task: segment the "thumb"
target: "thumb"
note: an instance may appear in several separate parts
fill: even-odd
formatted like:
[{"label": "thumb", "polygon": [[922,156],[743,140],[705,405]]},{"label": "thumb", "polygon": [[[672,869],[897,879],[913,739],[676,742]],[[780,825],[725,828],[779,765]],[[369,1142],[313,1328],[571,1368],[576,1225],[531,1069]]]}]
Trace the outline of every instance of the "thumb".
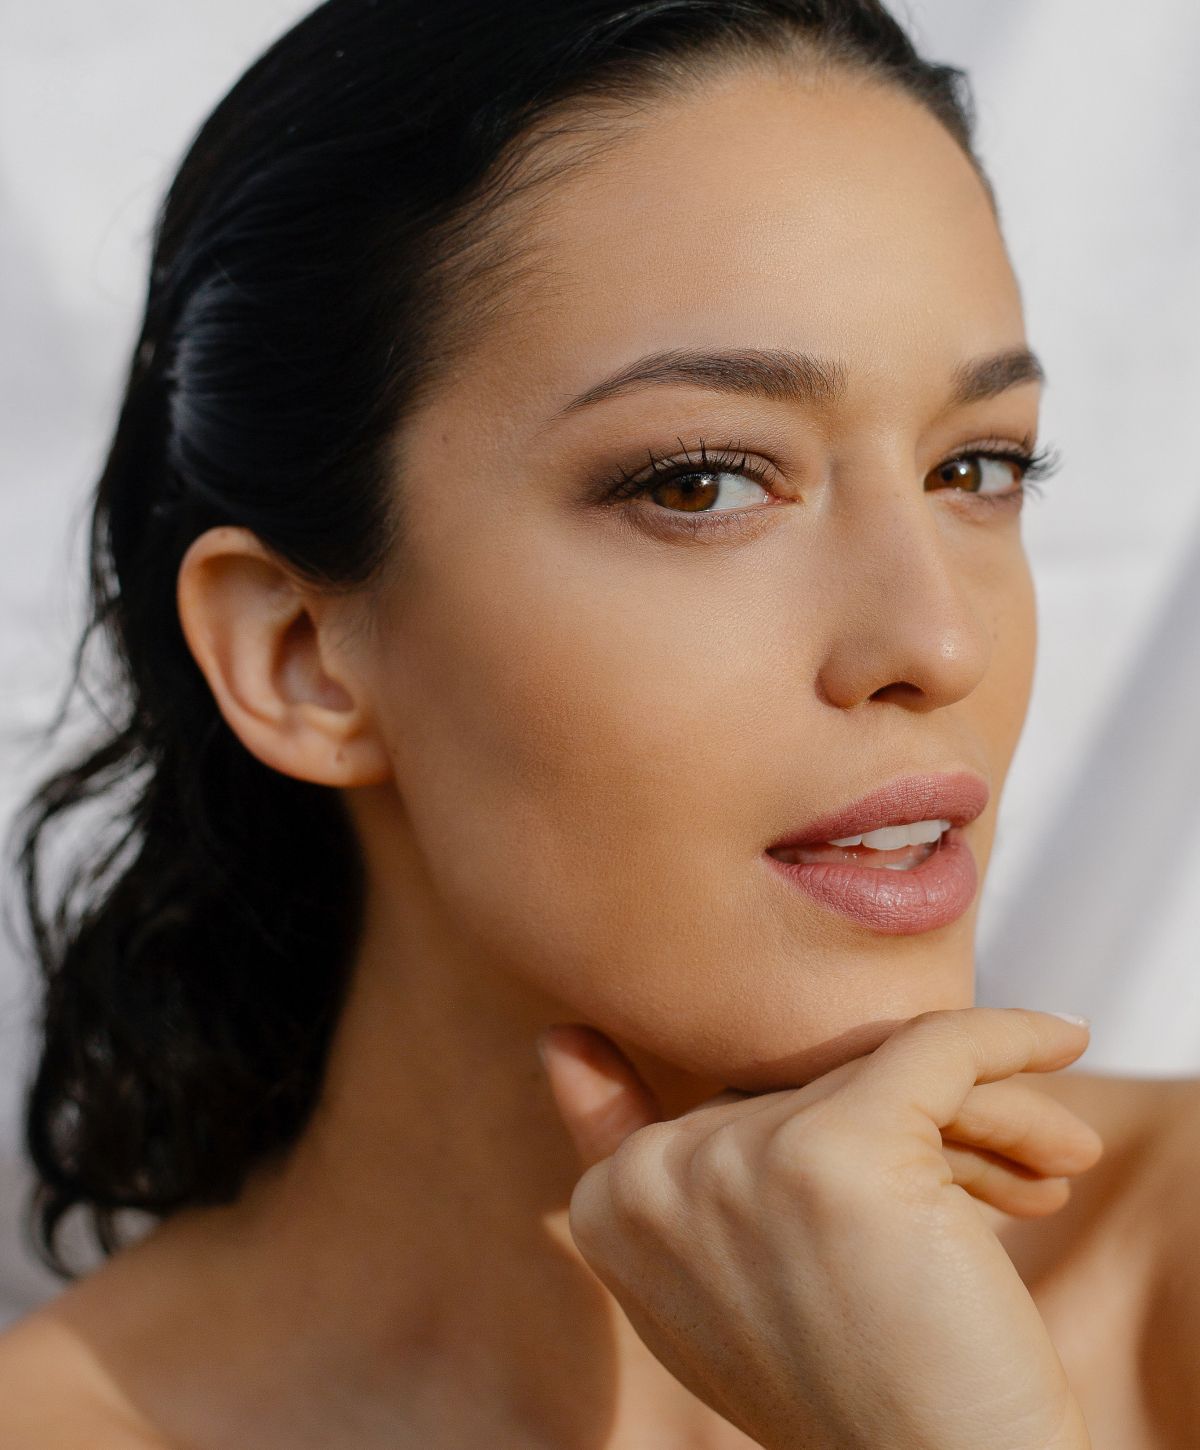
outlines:
[{"label": "thumb", "polygon": [[660,1120],[661,1112],[657,1100],[623,1052],[605,1034],[582,1024],[555,1024],[538,1035],[537,1044],[558,1111],[573,1140],[585,1168],[612,1154],[624,1139],[639,1128]]}]

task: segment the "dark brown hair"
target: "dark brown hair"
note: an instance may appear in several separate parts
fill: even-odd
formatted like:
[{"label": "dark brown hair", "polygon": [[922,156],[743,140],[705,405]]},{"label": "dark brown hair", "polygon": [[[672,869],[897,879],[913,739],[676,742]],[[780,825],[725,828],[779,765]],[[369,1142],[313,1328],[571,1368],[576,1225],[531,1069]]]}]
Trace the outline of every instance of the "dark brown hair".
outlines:
[{"label": "dark brown hair", "polygon": [[[864,0],[329,0],[282,37],[235,84],[196,135],[166,195],[155,226],[145,312],[92,514],[89,621],[75,656],[72,684],[47,737],[60,730],[74,696],[102,697],[103,728],[79,756],[43,782],[18,816],[15,855],[29,940],[44,977],[41,1056],[27,1094],[26,1143],[38,1176],[28,1218],[37,1253],[63,1277],[76,1276],[55,1247],[62,1216],[83,1204],[103,1253],[119,1247],[116,1213],[132,1207],[162,1217],[183,1206],[231,1201],[253,1165],[288,1149],[313,1108],[355,947],[363,887],[358,849],[336,791],[274,773],[249,753],[226,725],[185,643],[175,607],[175,579],[186,547],[209,526],[244,525],[305,578],[334,590],[366,585],[403,546],[403,489],[387,445],[466,336],[496,315],[515,266],[497,219],[556,171],[529,167],[538,135],[571,135],[569,118],[590,102],[617,112],[715,57],[800,55],[869,75],[906,91],[944,124],[977,169],[969,88],[959,69],[923,60],[884,5]],[[44,857],[55,840],[69,859],[51,881]],[[86,685],[95,647],[106,652],[102,686]],[[90,805],[88,831],[63,832]]]}]

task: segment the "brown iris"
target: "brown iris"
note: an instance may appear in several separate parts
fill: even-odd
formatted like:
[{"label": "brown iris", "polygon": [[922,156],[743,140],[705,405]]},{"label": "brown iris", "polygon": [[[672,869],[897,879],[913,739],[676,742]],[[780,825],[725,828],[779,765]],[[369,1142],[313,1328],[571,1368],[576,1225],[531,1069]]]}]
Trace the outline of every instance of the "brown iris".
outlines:
[{"label": "brown iris", "polygon": [[719,494],[719,480],[722,475],[718,470],[700,473],[691,473],[663,481],[654,486],[650,493],[655,502],[661,502],[659,496],[665,492],[673,493],[681,511],[702,511],[708,509]]},{"label": "brown iris", "polygon": [[[989,460],[976,456],[950,460],[931,471],[927,478],[927,486],[932,489],[951,487],[959,487],[967,491],[979,492],[981,487],[983,466],[986,461],[1005,461],[1003,460]],[[1014,470],[1014,482],[1016,482],[1015,465],[1009,464]],[[928,480],[934,480],[931,484]]]}]

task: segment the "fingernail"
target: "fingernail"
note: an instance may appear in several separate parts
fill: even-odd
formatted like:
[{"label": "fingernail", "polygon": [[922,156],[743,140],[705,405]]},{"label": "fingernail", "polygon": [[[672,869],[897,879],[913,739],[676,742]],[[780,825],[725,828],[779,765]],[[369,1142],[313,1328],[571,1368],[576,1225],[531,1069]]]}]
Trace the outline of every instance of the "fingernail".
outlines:
[{"label": "fingernail", "polygon": [[1073,1014],[1058,1012],[1053,1012],[1048,1015],[1053,1015],[1078,1026],[1090,1027],[1090,1018]]}]

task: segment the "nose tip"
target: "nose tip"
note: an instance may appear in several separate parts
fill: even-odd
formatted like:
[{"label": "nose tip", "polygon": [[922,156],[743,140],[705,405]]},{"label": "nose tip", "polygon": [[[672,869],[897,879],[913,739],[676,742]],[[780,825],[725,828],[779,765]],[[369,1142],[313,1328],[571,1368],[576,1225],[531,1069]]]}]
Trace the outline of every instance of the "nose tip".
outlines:
[{"label": "nose tip", "polygon": [[868,566],[848,569],[838,628],[819,673],[819,688],[829,704],[850,710],[867,701],[891,703],[920,713],[943,707],[968,696],[985,676],[992,651],[992,631],[978,612],[969,583],[969,570],[943,538],[925,497],[919,496],[914,511],[905,512],[903,523],[893,514],[886,529],[876,528]]}]

